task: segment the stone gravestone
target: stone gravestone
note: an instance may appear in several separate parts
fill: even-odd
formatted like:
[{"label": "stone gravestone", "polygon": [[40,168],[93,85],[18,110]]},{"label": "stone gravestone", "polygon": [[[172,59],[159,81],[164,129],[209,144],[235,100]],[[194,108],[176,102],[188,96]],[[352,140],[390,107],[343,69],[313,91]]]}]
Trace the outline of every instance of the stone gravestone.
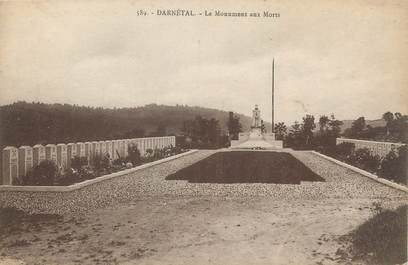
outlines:
[{"label": "stone gravestone", "polygon": [[121,157],[123,157],[123,149],[122,151],[123,145],[121,140],[117,140],[117,146],[118,158]]},{"label": "stone gravestone", "polygon": [[68,143],[67,146],[67,167],[70,168],[71,166],[71,162],[73,158],[77,156],[77,147],[75,143]]},{"label": "stone gravestone", "polygon": [[89,166],[91,162],[92,152],[92,143],[90,142],[86,142],[84,143],[85,153],[85,157],[87,157],[88,163]]},{"label": "stone gravestone", "polygon": [[138,143],[138,147],[142,156],[146,155],[145,154],[146,147],[145,146],[145,139],[143,138],[141,139],[139,139]]},{"label": "stone gravestone", "polygon": [[85,144],[81,142],[78,142],[76,143],[77,147],[77,155],[80,157],[86,157],[85,150]]},{"label": "stone gravestone", "polygon": [[104,158],[105,157],[107,153],[106,142],[104,141],[99,141],[101,154]]},{"label": "stone gravestone", "polygon": [[45,152],[45,147],[41,145],[38,144],[33,147],[33,167],[34,167],[40,164],[40,162],[46,159]]},{"label": "stone gravestone", "polygon": [[55,164],[58,165],[57,160],[57,154],[56,145],[52,144],[47,144],[45,147],[46,160],[49,160],[54,161]]},{"label": "stone gravestone", "polygon": [[32,147],[28,146],[22,146],[18,149],[19,155],[18,153],[19,161],[19,176],[25,176],[29,170],[33,167],[33,151]]},{"label": "stone gravestone", "polygon": [[107,153],[108,153],[110,158],[112,159],[113,157],[113,152],[112,147],[113,149],[113,145],[112,141],[108,140],[107,142],[106,140],[106,145]]},{"label": "stone gravestone", "polygon": [[98,143],[99,142],[93,141],[91,143],[91,154],[92,158],[96,157],[98,154],[97,150],[99,150]]},{"label": "stone gravestone", "polygon": [[56,146],[57,152],[57,164],[59,168],[59,169],[63,169],[63,170],[67,169],[68,165],[67,146],[64,144],[57,144],[57,148]]},{"label": "stone gravestone", "polygon": [[128,148],[130,143],[130,139],[125,139],[124,142],[124,147],[125,145],[124,150],[124,156],[127,157],[128,155]]},{"label": "stone gravestone", "polygon": [[94,143],[93,141],[95,155],[100,156],[101,154],[101,152],[100,143],[96,141]]},{"label": "stone gravestone", "polygon": [[118,146],[120,146],[119,151],[121,158],[125,158],[126,156],[125,154],[126,144],[125,140],[119,140],[120,145]]},{"label": "stone gravestone", "polygon": [[113,155],[112,160],[116,160],[118,158],[119,146],[119,142],[120,141],[116,140],[111,141],[113,142]]},{"label": "stone gravestone", "polygon": [[3,176],[2,184],[5,185],[12,185],[13,180],[17,178],[19,176],[18,159],[18,149],[10,146],[3,149],[2,158],[2,178]]},{"label": "stone gravestone", "polygon": [[150,140],[152,139],[148,138],[146,138],[144,139],[146,152],[148,149],[150,149]]}]

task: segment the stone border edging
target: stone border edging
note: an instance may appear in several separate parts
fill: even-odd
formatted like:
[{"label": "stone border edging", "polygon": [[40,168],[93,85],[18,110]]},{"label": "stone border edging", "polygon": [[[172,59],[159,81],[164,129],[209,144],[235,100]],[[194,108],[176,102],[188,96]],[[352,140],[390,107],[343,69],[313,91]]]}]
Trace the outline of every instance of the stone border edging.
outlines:
[{"label": "stone border edging", "polygon": [[166,162],[185,156],[191,154],[195,153],[199,150],[195,149],[189,151],[172,156],[141,165],[136,167],[105,175],[92,179],[87,180],[67,186],[20,186],[4,185],[0,185],[0,191],[30,192],[67,192],[77,190],[87,186],[117,177],[129,174],[137,171],[143,169]]},{"label": "stone border edging", "polygon": [[408,187],[406,187],[402,185],[396,183],[379,177],[378,176],[361,169],[343,162],[333,158],[320,153],[315,151],[307,151],[319,156],[337,164],[341,166],[345,167],[358,173],[373,180],[383,184],[390,187],[403,191],[408,193]]}]

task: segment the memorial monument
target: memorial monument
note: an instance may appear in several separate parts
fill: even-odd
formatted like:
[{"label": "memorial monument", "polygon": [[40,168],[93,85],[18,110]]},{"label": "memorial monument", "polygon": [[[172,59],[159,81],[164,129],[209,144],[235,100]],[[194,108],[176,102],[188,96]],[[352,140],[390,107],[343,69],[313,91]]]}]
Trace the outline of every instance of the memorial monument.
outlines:
[{"label": "memorial monument", "polygon": [[260,108],[256,105],[252,112],[252,124],[251,128],[249,132],[239,133],[238,140],[231,140],[231,148],[254,149],[274,149],[283,147],[282,141],[275,140],[275,134],[271,132],[270,133],[262,131],[261,114]]},{"label": "memorial monument", "polygon": [[238,140],[231,140],[231,148],[257,149],[268,149],[283,148],[283,142],[275,139],[274,128],[274,60],[272,66],[272,132],[268,133],[262,131],[262,125],[261,112],[257,104],[252,111],[252,123],[250,131],[243,133],[239,133]]}]

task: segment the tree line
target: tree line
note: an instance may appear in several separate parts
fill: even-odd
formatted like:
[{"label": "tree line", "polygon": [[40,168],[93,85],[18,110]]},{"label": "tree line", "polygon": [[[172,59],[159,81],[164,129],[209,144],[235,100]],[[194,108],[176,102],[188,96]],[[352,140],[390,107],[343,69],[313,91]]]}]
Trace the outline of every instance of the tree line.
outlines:
[{"label": "tree line", "polygon": [[[182,134],[183,123],[188,120],[194,120],[197,115],[207,119],[214,119],[219,121],[220,132],[225,135],[228,130],[227,125],[229,117],[229,112],[212,109],[182,105],[171,106],[151,104],[142,107],[128,108],[113,108],[89,107],[66,104],[50,104],[38,103],[16,102],[16,103],[0,107],[0,147],[28,145],[55,143],[79,142],[155,136],[176,135]],[[244,129],[250,128],[251,117],[235,114],[240,120]]]}]

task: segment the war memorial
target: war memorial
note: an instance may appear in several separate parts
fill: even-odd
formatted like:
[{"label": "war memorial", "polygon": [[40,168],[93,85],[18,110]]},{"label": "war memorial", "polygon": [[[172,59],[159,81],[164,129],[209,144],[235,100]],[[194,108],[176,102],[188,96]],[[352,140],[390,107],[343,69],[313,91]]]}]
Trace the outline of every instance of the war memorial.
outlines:
[{"label": "war memorial", "polygon": [[[2,158],[2,184],[0,188],[0,250],[0,264],[370,264],[370,252],[358,249],[354,238],[365,237],[362,244],[377,244],[378,236],[371,230],[376,219],[384,218],[382,225],[393,227],[405,221],[408,187],[382,178],[312,150],[297,151],[283,146],[283,141],[276,139],[274,131],[274,84],[272,81],[272,132],[266,132],[258,105],[253,108],[251,126],[248,131],[239,133],[237,140],[231,140],[231,147],[211,150],[194,149],[172,154],[171,149],[177,144],[174,136],[53,144],[4,148]],[[61,183],[55,186],[39,185],[19,185],[17,180],[45,161],[52,161],[64,172],[75,167],[77,157],[92,161],[101,156],[117,160],[130,155],[132,146],[137,146],[141,156],[151,157],[153,150],[166,150],[163,157],[141,165],[127,165],[116,172],[106,172],[94,178],[75,183]],[[365,147],[377,154],[384,154],[396,147],[390,144],[338,138],[337,143],[348,142]],[[383,243],[391,245],[396,254],[391,255],[393,260],[404,260],[404,232]]]},{"label": "war memorial", "polygon": [[408,85],[408,0],[302,1],[183,1],[107,0],[101,1],[1,1],[0,9],[0,265],[325,265],[408,265],[408,117],[407,113]]},{"label": "war memorial", "polygon": [[[209,264],[363,264],[353,262],[354,257],[345,237],[350,237],[356,227],[365,227],[369,217],[386,211],[401,210],[400,206],[407,203],[407,188],[313,151],[297,151],[283,147],[282,141],[275,140],[275,134],[263,132],[260,108],[256,104],[252,112],[252,126],[248,132],[240,133],[238,140],[231,140],[231,147],[214,150],[192,150],[139,166],[67,186],[29,186],[7,185],[14,178],[44,160],[52,160],[62,167],[70,167],[68,160],[76,155],[90,157],[103,153],[119,157],[124,155],[129,145],[137,143],[145,155],[149,147],[160,146],[166,147],[175,143],[175,137],[162,137],[69,144],[25,146],[19,148],[8,147],[3,150],[3,180],[7,184],[0,186],[0,206],[4,223],[0,237],[2,264],[201,264],[204,260]],[[390,222],[395,222],[399,217],[391,217]],[[396,251],[402,251],[397,245]]]}]

